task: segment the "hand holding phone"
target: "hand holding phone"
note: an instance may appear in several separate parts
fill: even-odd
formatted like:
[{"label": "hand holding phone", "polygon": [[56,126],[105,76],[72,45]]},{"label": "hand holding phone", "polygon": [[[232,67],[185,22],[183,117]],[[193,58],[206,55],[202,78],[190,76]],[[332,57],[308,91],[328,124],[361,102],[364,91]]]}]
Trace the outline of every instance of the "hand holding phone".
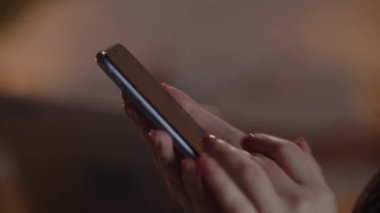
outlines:
[{"label": "hand holding phone", "polygon": [[[135,122],[138,127],[142,130],[143,135],[147,137],[155,161],[155,165],[159,168],[161,174],[168,186],[168,190],[171,191],[172,198],[181,205],[185,212],[221,212],[216,209],[211,195],[204,189],[203,182],[200,175],[196,168],[196,161],[188,158],[180,159],[173,149],[173,140],[167,133],[161,130],[155,130],[151,131],[151,122],[145,118],[127,98],[123,104],[127,113]],[[234,147],[239,147],[241,139],[246,135],[244,133],[218,117],[210,113],[188,95],[176,88],[169,86],[164,86],[164,88],[170,95],[192,118],[196,122],[206,131],[227,139]],[[184,172],[185,169],[191,172]]]},{"label": "hand holding phone", "polygon": [[159,129],[166,131],[174,140],[174,147],[179,153],[185,157],[197,158],[202,151],[202,147],[200,143],[201,139],[205,134],[202,128],[188,115],[178,105],[172,97],[168,95],[154,78],[137,60],[129,51],[120,44],[117,44],[105,50],[100,52],[96,55],[97,62],[103,70],[119,87],[123,92],[138,109],[148,119]]}]

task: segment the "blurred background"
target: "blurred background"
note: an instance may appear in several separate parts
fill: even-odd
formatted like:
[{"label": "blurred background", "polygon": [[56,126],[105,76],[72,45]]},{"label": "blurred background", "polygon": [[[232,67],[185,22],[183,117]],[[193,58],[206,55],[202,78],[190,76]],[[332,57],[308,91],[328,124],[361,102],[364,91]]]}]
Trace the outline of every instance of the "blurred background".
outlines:
[{"label": "blurred background", "polygon": [[328,181],[336,194],[341,212],[349,212],[366,183],[379,168],[380,154],[380,39],[380,2],[375,0],[313,1],[193,0],[1,0],[0,8],[0,213],[50,212],[181,212],[170,199],[152,162],[147,148],[129,119],[125,118],[121,105],[120,92],[95,64],[94,57],[96,52],[116,42],[124,44],[159,79],[184,90],[210,110],[242,129],[251,132],[264,132],[292,139],[303,136],[309,140],[316,156],[321,163]]}]

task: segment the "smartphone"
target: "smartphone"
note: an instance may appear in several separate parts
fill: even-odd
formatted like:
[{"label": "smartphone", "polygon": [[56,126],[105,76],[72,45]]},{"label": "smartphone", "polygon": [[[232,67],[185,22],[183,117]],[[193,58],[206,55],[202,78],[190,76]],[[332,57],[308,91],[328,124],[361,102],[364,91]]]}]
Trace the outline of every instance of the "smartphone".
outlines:
[{"label": "smartphone", "polygon": [[166,131],[173,139],[173,145],[176,151],[180,153],[183,157],[197,158],[202,151],[201,140],[205,133],[201,127],[193,120],[161,86],[149,72],[144,67],[126,48],[119,44],[115,44],[109,48],[97,53],[96,58],[97,63],[102,69],[117,85],[128,97],[130,101],[134,103],[138,110],[159,129]]}]

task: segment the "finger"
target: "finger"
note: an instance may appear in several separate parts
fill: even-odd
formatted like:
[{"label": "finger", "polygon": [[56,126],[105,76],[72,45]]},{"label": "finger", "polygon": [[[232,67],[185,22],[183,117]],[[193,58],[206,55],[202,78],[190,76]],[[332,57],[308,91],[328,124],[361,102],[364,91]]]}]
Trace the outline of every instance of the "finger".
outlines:
[{"label": "finger", "polygon": [[269,178],[263,169],[252,159],[250,154],[237,149],[228,144],[222,140],[214,137],[210,137],[204,140],[205,147],[205,151],[216,160],[235,182],[246,195],[252,200],[259,211],[271,212],[275,211],[273,204],[278,199],[277,195]]},{"label": "finger", "polygon": [[258,152],[270,158],[276,162],[289,176],[299,184],[310,183],[314,182],[317,176],[316,169],[314,165],[311,161],[309,157],[294,143],[290,141],[272,136],[264,134],[251,134],[242,141],[242,147],[246,150],[252,152]]},{"label": "finger", "polygon": [[179,171],[179,166],[177,161],[176,156],[172,147],[172,141],[171,137],[164,132],[160,130],[152,130],[149,134],[151,141],[152,149],[160,169],[164,174],[165,178],[171,183],[175,185],[181,185],[181,181]]},{"label": "finger", "polygon": [[175,153],[173,149],[173,142],[171,137],[165,132],[161,130],[153,130],[149,132],[149,135],[152,140],[155,147],[155,151],[162,162],[166,165],[171,168],[173,167],[174,168],[177,162],[177,159]]},{"label": "finger", "polygon": [[196,163],[193,159],[186,158],[182,160],[182,177],[185,188],[188,195],[191,201],[192,206],[198,213],[221,212],[215,205],[215,200],[211,199],[210,193],[206,189],[202,181],[202,178]]},{"label": "finger", "polygon": [[166,84],[161,84],[166,90],[176,101],[184,110],[188,114],[207,132],[214,135],[218,135],[218,137],[230,142],[235,146],[240,147],[240,143],[236,143],[241,140],[245,135],[244,133],[230,124],[214,115],[206,110],[194,100],[189,96],[180,90]]},{"label": "finger", "polygon": [[309,145],[306,140],[302,137],[299,137],[301,138],[298,138],[295,140],[294,141],[304,152],[310,155],[312,155],[312,151]]},{"label": "finger", "polygon": [[229,176],[216,161],[206,155],[202,155],[199,160],[198,163],[201,173],[206,185],[209,187],[211,192],[215,198],[217,203],[220,205],[224,212],[254,213],[258,212],[257,210]]},{"label": "finger", "polygon": [[307,153],[315,165],[321,173],[323,172],[322,169],[314,156],[312,152],[312,150],[309,144],[305,138],[301,137],[293,141],[306,153]]},{"label": "finger", "polygon": [[124,109],[126,113],[133,121],[144,135],[148,133],[151,129],[155,128],[155,126],[142,114],[139,111],[132,102],[124,102]]},{"label": "finger", "polygon": [[168,134],[163,131],[159,130],[152,130],[149,134],[151,141],[152,149],[156,164],[159,168],[161,174],[164,178],[171,194],[172,198],[180,203],[180,205],[184,207],[184,209],[192,209],[192,206],[190,205],[190,201],[183,185],[178,163],[178,160],[175,153],[173,149],[172,143],[173,143],[171,138]]},{"label": "finger", "polygon": [[138,110],[133,103],[129,101],[127,96],[123,93],[122,95],[124,100],[124,108],[127,114],[131,117],[134,122],[139,128],[143,136],[147,138],[150,143],[150,147],[154,158],[154,161],[164,179],[168,189],[169,193],[173,200],[177,201],[185,210],[190,212],[194,212],[184,187],[182,181],[179,170],[178,160],[175,152],[173,149],[173,143],[171,138],[168,134],[163,131],[157,130],[152,130],[155,126],[142,114]]},{"label": "finger", "polygon": [[275,190],[279,197],[289,197],[289,192],[293,192],[298,186],[298,185],[293,179],[289,177],[285,171],[275,162],[271,159],[261,154],[257,153],[251,153],[252,159],[256,161],[263,169],[267,175],[271,182]]}]

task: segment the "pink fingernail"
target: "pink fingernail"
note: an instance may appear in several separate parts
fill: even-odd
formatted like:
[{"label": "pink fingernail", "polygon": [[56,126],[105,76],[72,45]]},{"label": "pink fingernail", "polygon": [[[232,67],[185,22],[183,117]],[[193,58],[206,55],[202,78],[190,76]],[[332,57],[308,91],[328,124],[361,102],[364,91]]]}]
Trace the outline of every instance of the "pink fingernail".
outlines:
[{"label": "pink fingernail", "polygon": [[156,140],[155,136],[156,130],[150,130],[148,134],[148,135],[150,139],[149,141],[150,143],[154,148],[154,149],[159,150],[161,150],[161,145],[160,141]]},{"label": "pink fingernail", "polygon": [[304,137],[300,137],[294,140],[294,142],[298,145],[302,145],[300,146],[307,144],[307,142],[305,138]]},{"label": "pink fingernail", "polygon": [[155,132],[156,131],[152,129],[152,130],[149,131],[148,134],[149,137],[153,138]]},{"label": "pink fingernail", "polygon": [[253,133],[249,133],[241,142],[241,146],[244,150],[249,152],[253,152],[257,151],[257,145],[260,141],[257,135]]},{"label": "pink fingernail", "polygon": [[306,142],[306,139],[305,138],[301,136],[301,138],[300,136],[297,140],[299,141]]},{"label": "pink fingernail", "polygon": [[241,146],[243,147],[245,145],[255,142],[257,139],[256,135],[253,133],[249,133],[246,137],[245,136],[241,142]]},{"label": "pink fingernail", "polygon": [[162,85],[162,86],[167,89],[173,89],[173,87],[164,82],[160,84]]},{"label": "pink fingernail", "polygon": [[216,141],[216,137],[214,135],[208,134],[210,135],[205,136],[202,141],[202,143],[204,147],[204,149],[208,150],[212,148],[215,145]]},{"label": "pink fingernail", "polygon": [[249,133],[248,135],[251,139],[252,140],[257,140],[257,137],[255,133]]}]

